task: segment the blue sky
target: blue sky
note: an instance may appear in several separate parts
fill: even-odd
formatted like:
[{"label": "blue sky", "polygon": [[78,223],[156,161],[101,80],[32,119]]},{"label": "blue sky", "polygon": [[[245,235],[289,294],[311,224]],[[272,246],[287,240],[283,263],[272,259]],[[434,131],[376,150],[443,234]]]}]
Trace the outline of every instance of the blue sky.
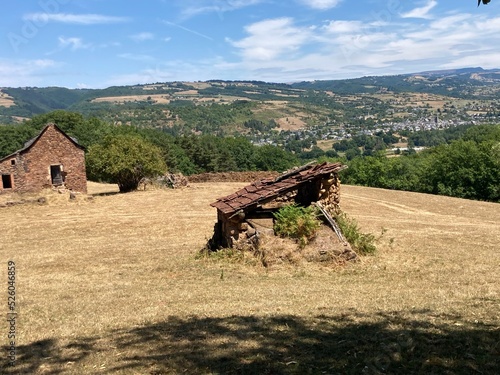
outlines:
[{"label": "blue sky", "polygon": [[492,68],[500,68],[500,0],[493,0],[489,5],[477,7],[477,1],[395,0],[150,0],[136,1],[114,0],[10,0],[0,3],[0,87],[39,86],[60,86],[72,88],[103,88],[108,86],[171,81],[202,81],[212,79],[288,82],[304,80],[352,78],[367,75],[380,75],[477,66]]}]

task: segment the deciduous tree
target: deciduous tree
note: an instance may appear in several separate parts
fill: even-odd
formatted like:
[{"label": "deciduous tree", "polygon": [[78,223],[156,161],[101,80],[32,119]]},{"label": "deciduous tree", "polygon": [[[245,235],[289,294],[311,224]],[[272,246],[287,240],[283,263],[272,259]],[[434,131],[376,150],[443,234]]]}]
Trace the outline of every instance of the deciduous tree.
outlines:
[{"label": "deciduous tree", "polygon": [[102,143],[96,144],[89,147],[88,154],[86,158],[88,171],[90,178],[112,183],[117,183],[121,192],[127,192],[137,189],[138,185],[142,178],[147,177],[152,177],[164,174],[166,171],[166,165],[160,149],[137,135],[126,134],[124,135],[110,136],[105,138]]}]

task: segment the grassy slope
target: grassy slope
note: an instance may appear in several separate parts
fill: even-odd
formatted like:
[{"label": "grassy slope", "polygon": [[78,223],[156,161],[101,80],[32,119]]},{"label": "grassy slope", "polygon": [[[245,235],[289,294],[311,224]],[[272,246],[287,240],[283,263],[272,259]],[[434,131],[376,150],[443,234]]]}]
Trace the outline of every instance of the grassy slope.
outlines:
[{"label": "grassy slope", "polygon": [[[49,205],[2,208],[0,256],[5,267],[1,268],[0,277],[6,281],[6,262],[12,258],[17,264],[19,319],[18,361],[16,369],[0,368],[2,373],[156,373],[447,373],[498,373],[500,288],[498,281],[500,230],[500,205],[418,194],[347,186],[343,187],[342,204],[346,212],[357,219],[363,229],[377,233],[385,229],[378,256],[365,258],[362,263],[334,270],[315,265],[303,265],[299,268],[281,267],[269,270],[236,263],[193,259],[211,233],[216,214],[209,204],[216,198],[233,192],[244,184],[238,183],[201,183],[184,190],[135,192],[125,195],[98,196],[92,201],[68,202],[65,195],[49,195]],[[2,303],[0,313],[6,313],[6,303]]]}]

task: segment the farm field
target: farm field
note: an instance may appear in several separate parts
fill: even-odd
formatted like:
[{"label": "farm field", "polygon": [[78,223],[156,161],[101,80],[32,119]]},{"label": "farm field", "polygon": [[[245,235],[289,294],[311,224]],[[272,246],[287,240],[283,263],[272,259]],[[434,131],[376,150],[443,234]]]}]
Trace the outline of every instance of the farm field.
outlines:
[{"label": "farm field", "polygon": [[498,204],[353,186],[342,186],[341,208],[366,231],[380,236],[377,256],[363,257],[361,262],[343,267],[327,267],[319,264],[279,265],[270,269],[229,259],[196,258],[198,252],[212,234],[217,211],[208,205],[219,197],[233,193],[246,183],[193,183],[186,189],[141,191],[118,195],[114,186],[89,183],[90,199],[80,195],[75,202],[60,194],[47,194],[47,205],[29,204],[1,208],[0,274],[5,290],[0,312],[7,314],[7,261],[15,260],[18,310],[16,366],[7,366],[7,325],[3,324],[1,374],[223,374],[379,374],[383,373],[500,374],[500,208]]},{"label": "farm field", "polygon": [[13,98],[8,95],[0,90],[0,106],[6,107],[8,108],[14,105],[15,105]]}]

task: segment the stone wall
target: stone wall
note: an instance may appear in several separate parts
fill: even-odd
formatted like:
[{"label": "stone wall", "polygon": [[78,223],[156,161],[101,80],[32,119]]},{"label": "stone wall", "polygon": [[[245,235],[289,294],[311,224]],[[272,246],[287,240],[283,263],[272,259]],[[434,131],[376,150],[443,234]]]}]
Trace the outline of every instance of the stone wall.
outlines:
[{"label": "stone wall", "polygon": [[319,193],[319,197],[318,201],[334,216],[340,212],[340,194],[341,184],[340,179],[338,174],[332,174],[329,176],[325,176],[321,181],[321,188]]},{"label": "stone wall", "polygon": [[[290,191],[262,205],[262,208],[276,211],[283,206],[296,203],[301,205],[308,206],[316,202],[320,202],[333,217],[340,212],[340,179],[337,173],[331,173],[322,176],[305,184],[298,186],[296,190]],[[252,211],[246,212],[242,211],[231,216],[225,215],[218,210],[218,220],[214,228],[214,236],[209,242],[209,246],[213,251],[220,247],[231,247],[243,249],[249,246],[257,247],[258,243],[258,234],[252,224],[251,220],[246,220],[252,216]]]},{"label": "stone wall", "polygon": [[[36,192],[46,188],[52,188],[51,171],[51,165],[61,165],[62,173],[64,177],[64,187],[78,192],[87,193],[87,188],[84,150],[78,147],[53,125],[49,125],[29,148],[18,153],[0,162],[0,174],[5,175],[11,175],[12,187],[9,191],[18,192]],[[0,181],[0,193],[4,190]]]}]

